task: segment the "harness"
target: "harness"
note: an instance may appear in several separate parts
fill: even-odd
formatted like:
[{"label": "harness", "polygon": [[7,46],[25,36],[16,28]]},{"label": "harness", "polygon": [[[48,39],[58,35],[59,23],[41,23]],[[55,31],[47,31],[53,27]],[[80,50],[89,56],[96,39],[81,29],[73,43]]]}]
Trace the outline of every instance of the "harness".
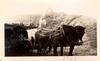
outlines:
[{"label": "harness", "polygon": [[60,27],[60,32],[61,32],[64,37],[65,35],[65,34],[62,24]]}]

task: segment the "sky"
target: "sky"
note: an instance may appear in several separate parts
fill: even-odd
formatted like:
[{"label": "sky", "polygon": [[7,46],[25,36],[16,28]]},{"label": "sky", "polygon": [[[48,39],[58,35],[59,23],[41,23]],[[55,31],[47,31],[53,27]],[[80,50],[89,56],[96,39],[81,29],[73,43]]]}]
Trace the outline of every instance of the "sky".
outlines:
[{"label": "sky", "polygon": [[43,14],[50,9],[54,10],[52,11],[60,12],[64,12],[68,14],[83,15],[95,18],[98,18],[100,14],[100,9],[99,5],[100,6],[99,2],[100,2],[99,0],[0,0],[0,16],[12,16],[19,15],[34,14]]}]

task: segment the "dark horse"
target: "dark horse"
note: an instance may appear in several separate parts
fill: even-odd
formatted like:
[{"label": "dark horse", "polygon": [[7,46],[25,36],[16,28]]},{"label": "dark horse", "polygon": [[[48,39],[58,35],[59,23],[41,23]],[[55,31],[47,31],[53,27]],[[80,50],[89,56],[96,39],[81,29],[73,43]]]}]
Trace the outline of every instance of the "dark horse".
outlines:
[{"label": "dark horse", "polygon": [[74,46],[77,45],[82,45],[83,41],[82,42],[82,38],[85,32],[85,28],[81,26],[75,26],[75,27],[67,25],[62,25],[61,29],[61,33],[59,35],[52,37],[52,41],[54,50],[54,55],[57,55],[57,47],[60,46],[61,50],[61,55],[63,55],[63,47],[70,46],[69,54],[67,55],[72,56],[73,54]]},{"label": "dark horse", "polygon": [[8,56],[14,56],[19,55],[17,56],[24,55],[28,55],[32,53],[29,53],[33,50],[32,49],[30,42],[26,39],[28,38],[27,32],[25,28],[20,26],[11,26],[13,27],[9,26],[11,27],[6,27],[5,30],[5,55]]},{"label": "dark horse", "polygon": [[[38,30],[35,34],[36,39],[35,44],[36,48],[37,46],[38,54],[40,55],[44,55],[48,53],[49,51],[50,53],[51,47],[51,36],[49,31],[42,30]],[[49,50],[46,49],[49,47]],[[42,31],[43,31],[43,32],[42,33]]]},{"label": "dark horse", "polygon": [[[63,55],[63,47],[70,46],[70,50],[68,55],[71,55],[69,56],[73,55],[72,52],[73,54],[74,46],[77,45],[82,45],[83,41],[82,42],[82,38],[85,32],[85,28],[81,26],[75,26],[75,27],[67,25],[62,25],[61,27],[53,31],[48,31],[44,32],[40,31],[37,31],[35,35],[36,36],[36,40],[35,44],[39,45],[38,46],[38,48],[37,49],[39,54],[42,53],[42,50],[46,52],[49,52],[50,52],[52,47],[54,50],[53,49],[54,55],[58,55],[57,52],[57,47],[60,46],[61,48],[61,55]],[[48,47],[50,49],[47,51]],[[44,34],[41,34],[42,33]]]}]

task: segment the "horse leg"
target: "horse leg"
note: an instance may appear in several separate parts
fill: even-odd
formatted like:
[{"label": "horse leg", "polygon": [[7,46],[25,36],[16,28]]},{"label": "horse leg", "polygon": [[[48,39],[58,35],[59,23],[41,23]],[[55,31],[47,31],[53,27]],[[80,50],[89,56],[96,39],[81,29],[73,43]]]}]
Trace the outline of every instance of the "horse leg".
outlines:
[{"label": "horse leg", "polygon": [[39,46],[37,50],[39,56],[40,55],[41,55],[42,48]]},{"label": "horse leg", "polygon": [[50,52],[52,48],[51,43],[49,45],[49,51],[47,52]]},{"label": "horse leg", "polygon": [[43,55],[47,55],[48,51],[47,52],[47,48],[43,48]]},{"label": "horse leg", "polygon": [[50,52],[52,48],[53,47],[49,46],[49,51],[47,52]]},{"label": "horse leg", "polygon": [[61,57],[63,54],[63,46],[61,46]]},{"label": "horse leg", "polygon": [[55,46],[54,49],[54,56],[55,56],[59,55],[57,53],[57,46]]},{"label": "horse leg", "polygon": [[43,54],[40,52],[42,52],[42,48],[40,48],[39,51],[39,55]]},{"label": "horse leg", "polygon": [[70,45],[70,50],[68,55],[71,56],[73,56],[73,54],[72,54],[74,49],[74,45]]}]

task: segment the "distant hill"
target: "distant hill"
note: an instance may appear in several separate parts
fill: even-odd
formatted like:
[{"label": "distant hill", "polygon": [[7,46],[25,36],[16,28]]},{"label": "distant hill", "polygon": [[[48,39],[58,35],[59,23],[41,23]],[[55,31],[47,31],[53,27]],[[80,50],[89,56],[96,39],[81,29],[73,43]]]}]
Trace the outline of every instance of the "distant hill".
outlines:
[{"label": "distant hill", "polygon": [[19,22],[24,24],[27,25],[33,24],[36,25],[39,23],[40,15],[21,15],[13,17],[13,19],[15,22]]},{"label": "distant hill", "polygon": [[[45,14],[45,17],[42,17],[45,18],[47,22],[47,27],[55,27],[55,26],[59,26],[63,22],[66,23],[67,25],[81,25],[81,26],[85,26],[85,27],[89,25],[92,25],[93,23],[96,23],[96,19],[90,18],[89,17],[86,17],[81,15],[69,15],[62,12],[53,12],[53,13]],[[39,24],[39,21],[42,16],[41,15],[19,15],[19,16],[16,16],[13,18],[13,21],[15,21],[15,22],[19,21],[19,22],[24,23],[25,25],[34,24],[34,25],[38,25]],[[67,23],[70,23],[70,24],[67,24]],[[75,18],[74,20],[73,18]],[[73,19],[73,20],[72,19]]]}]

